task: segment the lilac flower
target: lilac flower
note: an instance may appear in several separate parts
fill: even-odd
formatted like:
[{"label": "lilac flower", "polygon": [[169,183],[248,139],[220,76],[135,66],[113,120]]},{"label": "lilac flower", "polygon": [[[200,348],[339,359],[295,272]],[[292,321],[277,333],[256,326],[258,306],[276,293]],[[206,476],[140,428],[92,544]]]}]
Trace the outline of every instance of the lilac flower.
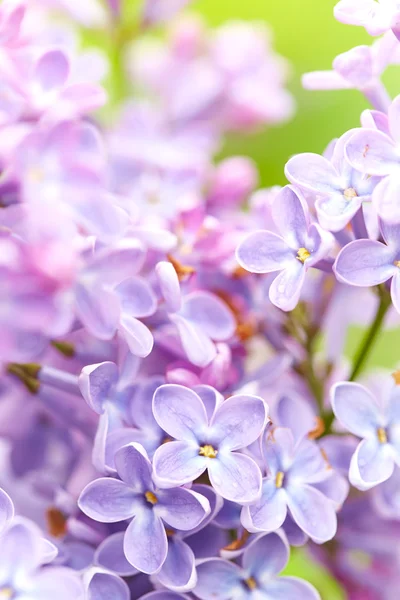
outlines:
[{"label": "lilac flower", "polygon": [[203,401],[194,391],[179,385],[167,384],[159,388],[154,395],[153,404],[154,416],[161,427],[176,440],[165,444],[158,449],[154,456],[154,467],[155,479],[159,485],[166,488],[191,482],[197,478],[207,469],[212,484],[217,493],[226,499],[246,504],[252,502],[259,497],[261,488],[261,472],[251,457],[233,451],[246,447],[256,440],[264,429],[267,418],[267,409],[262,399],[254,396],[233,396],[219,405],[212,417],[208,416]]},{"label": "lilac flower", "polygon": [[83,600],[83,589],[79,579],[73,571],[66,568],[48,566],[41,568],[48,559],[48,545],[43,539],[37,526],[29,520],[21,518],[15,518],[8,526],[0,538],[0,595],[5,598],[20,600],[34,600],[38,597],[42,600],[51,600],[56,595],[62,600],[70,600],[74,598],[78,600]]},{"label": "lilac flower", "polygon": [[309,600],[318,600],[320,597],[317,591],[308,583],[295,577],[278,577],[279,573],[285,568],[289,558],[289,547],[285,538],[280,533],[276,532],[254,538],[243,554],[241,566],[223,559],[213,558],[201,561],[198,566],[199,581],[194,591],[195,596],[203,600],[223,599],[228,600],[247,600],[258,598],[277,598]]},{"label": "lilac flower", "polygon": [[[71,62],[67,54],[61,49],[50,49],[41,54],[35,61],[26,74],[22,69],[19,74],[24,83],[15,88],[10,81],[10,92],[19,97],[19,118],[32,120],[44,116],[48,120],[73,119],[101,107],[106,101],[106,93],[98,84],[74,81]],[[11,105],[10,123],[15,117],[14,108]]]},{"label": "lilac flower", "polygon": [[334,385],[331,392],[332,407],[336,417],[344,427],[357,436],[363,438],[352,457],[349,472],[350,482],[359,489],[366,490],[388,479],[392,476],[396,464],[400,464],[400,451],[398,437],[400,419],[398,407],[400,398],[399,389],[394,382],[388,398],[383,398],[380,402],[362,385],[350,382],[345,382]]},{"label": "lilac flower", "polygon": [[123,418],[127,410],[128,402],[133,391],[133,382],[136,372],[135,358],[128,354],[125,360],[120,374],[116,364],[110,361],[84,367],[79,377],[79,388],[84,398],[88,404],[100,417],[96,436],[93,447],[93,462],[99,471],[106,471],[106,447],[111,431],[123,426]]},{"label": "lilac flower", "polygon": [[330,474],[325,461],[317,445],[309,440],[303,439],[296,445],[290,430],[278,428],[266,434],[266,441],[263,447],[265,460],[268,470],[267,476],[263,481],[262,497],[250,506],[243,507],[241,518],[243,526],[248,530],[254,532],[277,530],[284,522],[289,508],[293,520],[300,528],[317,543],[322,543],[334,537],[336,530],[336,518],[334,506],[331,500],[314,486],[329,478]]},{"label": "lilac flower", "polygon": [[232,337],[236,329],[236,325],[233,315],[226,305],[213,294],[201,290],[192,292],[182,297],[177,273],[172,264],[164,261],[157,264],[156,271],[166,306],[169,318],[176,326],[184,349],[190,361],[195,365],[205,367],[216,357],[216,350],[213,341],[225,341]]},{"label": "lilac flower", "polygon": [[299,194],[291,186],[287,186],[276,196],[271,209],[273,218],[279,234],[270,231],[262,230],[249,234],[239,246],[236,254],[239,264],[248,271],[255,273],[271,273],[280,271],[270,287],[269,294],[271,302],[283,310],[290,311],[297,305],[305,279],[306,271],[327,256],[331,247],[331,238],[329,233],[325,232],[316,224],[309,224],[309,217],[305,202]]},{"label": "lilac flower", "polygon": [[131,596],[128,586],[124,580],[112,573],[103,572],[99,571],[100,572],[95,572],[90,580],[87,591],[87,600],[108,600],[112,598],[114,600],[130,600]]},{"label": "lilac flower", "polygon": [[336,142],[331,161],[316,154],[307,153],[298,155],[290,159],[285,168],[285,173],[288,179],[304,191],[310,193],[315,200],[315,207],[321,226],[331,231],[338,231],[344,228],[358,212],[365,201],[371,200],[371,194],[380,179],[376,177],[366,177],[353,169],[346,160],[344,149],[346,144],[354,131],[350,130],[346,133]]},{"label": "lilac flower", "polygon": [[337,20],[345,24],[360,26],[364,27],[370,35],[375,36],[380,35],[391,29],[398,37],[400,30],[400,6],[396,0],[340,0],[334,10],[334,15]]},{"label": "lilac flower", "polygon": [[343,248],[337,257],[334,266],[334,270],[338,280],[349,285],[367,287],[378,285],[391,279],[391,295],[393,304],[397,311],[400,312],[400,225],[392,225],[381,220],[380,225],[381,232],[385,243],[373,240],[355,240]]},{"label": "lilac flower", "polygon": [[375,189],[373,196],[373,201],[379,216],[390,222],[400,222],[400,211],[398,205],[400,154],[400,135],[399,131],[400,109],[400,96],[397,96],[389,107],[387,121],[382,123],[382,117],[378,116],[381,127],[372,129],[361,129],[355,132],[346,145],[346,153],[348,160],[354,168],[360,171],[364,174],[386,176],[383,180]]},{"label": "lilac flower", "polygon": [[153,344],[153,338],[150,331],[139,319],[153,314],[157,307],[156,298],[149,284],[137,275],[143,265],[145,258],[145,251],[142,245],[133,238],[126,238],[116,244],[101,250],[88,260],[77,282],[75,290],[77,314],[83,324],[90,333],[98,338],[108,340],[112,338],[118,330],[126,341],[132,354],[139,356],[147,356],[151,351]]},{"label": "lilac flower", "polygon": [[303,86],[307,89],[316,90],[357,89],[366,97],[377,110],[386,111],[390,104],[390,98],[381,81],[381,76],[385,69],[392,62],[398,43],[392,34],[388,34],[370,46],[358,46],[336,57],[333,63],[333,71],[318,71],[305,74],[302,79]]},{"label": "lilac flower", "polygon": [[140,571],[147,573],[159,572],[166,559],[168,547],[164,522],[169,526],[185,530],[193,529],[201,522],[210,510],[208,501],[201,495],[184,488],[175,488],[168,490],[162,490],[155,488],[152,477],[152,467],[143,448],[139,445],[133,443],[122,448],[115,456],[115,464],[121,480],[106,478],[95,480],[84,489],[78,501],[81,510],[93,519],[101,522],[112,523],[132,519],[126,531],[124,539],[124,552],[129,562]]},{"label": "lilac flower", "polygon": [[[196,528],[184,531],[169,526],[167,530],[168,549],[165,561],[159,572],[152,577],[155,584],[165,586],[170,590],[182,592],[193,589],[197,581],[197,574],[195,566],[195,559],[199,555],[192,550],[191,545],[195,535],[211,541],[204,530],[222,507],[222,498],[216,495],[210,486],[196,484],[190,489],[209,501],[211,511]],[[96,554],[96,560],[99,565],[121,576],[135,575],[137,571],[129,564],[124,554],[123,548],[124,532],[112,535],[101,543]],[[208,542],[206,547],[211,548]],[[180,565],[178,570],[175,566]],[[217,546],[218,551],[221,546]]]},{"label": "lilac flower", "polygon": [[365,174],[384,176],[392,173],[398,171],[400,160],[399,155],[400,133],[399,129],[400,109],[400,96],[397,96],[390,105],[388,111],[388,123],[389,133],[375,129],[360,129],[355,132],[348,142],[346,148],[346,154],[349,161],[354,168]]}]

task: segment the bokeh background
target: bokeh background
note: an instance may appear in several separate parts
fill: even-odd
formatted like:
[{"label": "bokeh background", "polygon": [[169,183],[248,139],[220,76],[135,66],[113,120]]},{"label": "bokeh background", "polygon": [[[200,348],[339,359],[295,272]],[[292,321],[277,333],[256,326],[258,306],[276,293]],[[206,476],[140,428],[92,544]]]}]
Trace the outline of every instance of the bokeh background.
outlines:
[{"label": "bokeh background", "polygon": [[[221,157],[234,154],[251,156],[258,165],[261,186],[269,186],[285,183],[284,166],[290,156],[300,152],[313,152],[322,153],[329,142],[351,128],[359,125],[360,113],[369,105],[357,91],[310,92],[302,89],[300,76],[307,71],[330,69],[335,56],[357,45],[370,44],[372,40],[363,29],[342,25],[333,19],[333,8],[337,0],[195,0],[189,9],[201,15],[212,28],[235,19],[267,23],[270,27],[277,52],[287,59],[291,67],[289,87],[297,103],[297,112],[290,122],[257,135],[232,137],[228,139],[221,153]],[[309,579],[319,590],[323,600],[345,600],[345,595],[338,584],[302,550],[294,550],[286,573]],[[112,68],[108,83],[111,100],[111,110],[123,98],[127,90],[122,57],[111,40],[92,32],[85,32],[84,44],[100,46],[106,51],[111,61]],[[372,351],[367,367],[393,368],[398,365],[397,350],[400,346],[400,333],[397,328],[384,333]],[[349,357],[353,356],[363,334],[362,329],[353,328],[349,331],[346,353]],[[125,20],[134,22],[141,4],[140,0],[123,0]],[[398,71],[393,67],[385,76],[385,81],[393,95],[399,92]]]}]

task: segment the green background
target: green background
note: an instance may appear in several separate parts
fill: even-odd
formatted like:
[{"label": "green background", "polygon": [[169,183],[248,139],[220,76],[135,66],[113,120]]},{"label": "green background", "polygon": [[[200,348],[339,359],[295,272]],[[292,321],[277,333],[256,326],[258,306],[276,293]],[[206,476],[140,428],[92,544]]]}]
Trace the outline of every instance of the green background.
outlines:
[{"label": "green background", "polygon": [[[362,28],[344,26],[333,19],[333,10],[336,0],[195,0],[190,9],[201,15],[210,26],[218,26],[230,20],[241,19],[268,23],[273,33],[275,49],[291,63],[291,73],[288,86],[295,98],[297,105],[296,113],[292,121],[253,136],[234,136],[228,139],[220,156],[236,154],[247,155],[255,160],[259,168],[261,185],[268,186],[285,183],[284,166],[290,156],[299,152],[322,152],[329,142],[350,128],[358,126],[360,113],[369,106],[360,93],[352,90],[320,92],[311,92],[301,89],[301,75],[309,71],[330,69],[335,56],[357,45],[371,43],[371,39]],[[286,572],[306,578],[318,588],[323,600],[343,600],[345,596],[341,589],[323,569],[313,563],[303,550],[293,550],[291,560]],[[111,39],[106,39],[103,34],[86,32],[84,40],[87,45],[97,44],[108,52],[113,66],[109,81],[111,105],[115,107],[118,102],[128,91],[122,68],[122,48],[117,48]],[[396,350],[400,343],[400,334],[396,331],[390,331],[381,336],[368,362],[368,367],[379,366],[393,368],[397,363]],[[124,0],[125,25],[129,31],[140,9],[140,0]],[[346,352],[350,359],[354,354],[363,332],[353,327],[349,334]],[[396,93],[397,74],[393,69],[384,78],[391,92]]]}]

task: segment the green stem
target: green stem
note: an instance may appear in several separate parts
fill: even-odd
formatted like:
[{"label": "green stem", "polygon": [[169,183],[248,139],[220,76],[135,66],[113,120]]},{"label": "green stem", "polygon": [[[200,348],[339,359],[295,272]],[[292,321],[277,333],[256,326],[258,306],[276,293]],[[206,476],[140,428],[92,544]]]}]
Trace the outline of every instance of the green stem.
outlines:
[{"label": "green stem", "polygon": [[[391,305],[390,292],[382,285],[376,288],[380,300],[379,305],[374,319],[369,328],[366,332],[354,357],[353,367],[348,381],[354,381],[363,370],[381,330],[387,312]],[[322,415],[325,426],[325,435],[330,433],[333,422],[335,417],[332,410]]]},{"label": "green stem", "polygon": [[380,301],[375,317],[371,325],[365,334],[355,356],[349,381],[354,381],[362,371],[379,334],[387,312],[391,305],[391,300],[390,295],[386,288],[380,286],[378,290]]}]

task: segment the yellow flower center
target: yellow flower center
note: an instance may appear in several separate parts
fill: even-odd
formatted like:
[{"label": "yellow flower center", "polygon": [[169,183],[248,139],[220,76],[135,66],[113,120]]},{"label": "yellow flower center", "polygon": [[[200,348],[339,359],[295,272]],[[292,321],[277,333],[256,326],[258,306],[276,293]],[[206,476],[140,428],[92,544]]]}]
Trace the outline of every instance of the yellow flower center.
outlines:
[{"label": "yellow flower center", "polygon": [[400,370],[398,370],[394,372],[393,371],[392,376],[394,380],[396,385],[400,385]]},{"label": "yellow flower center", "polygon": [[257,584],[255,579],[253,577],[249,577],[249,578],[245,580],[245,583],[249,590],[253,590],[257,588]]},{"label": "yellow flower center", "polygon": [[345,199],[349,201],[358,196],[358,195],[355,189],[350,187],[350,188],[345,189],[343,193]]},{"label": "yellow flower center", "polygon": [[310,252],[305,248],[300,248],[297,253],[297,254],[296,258],[301,262],[304,264],[306,260],[306,259],[310,257]]},{"label": "yellow flower center", "polygon": [[151,504],[154,505],[158,503],[158,501],[157,497],[153,492],[149,491],[148,490],[145,494],[146,501]]},{"label": "yellow flower center", "polygon": [[380,426],[377,430],[377,434],[378,440],[381,444],[386,444],[387,442],[387,435],[385,429],[381,427]]},{"label": "yellow flower center", "polygon": [[8,587],[0,589],[0,600],[11,600],[12,596],[13,598],[14,593],[12,589]]},{"label": "yellow flower center", "polygon": [[400,268],[400,260],[396,260],[395,262],[394,260],[394,266],[397,266],[395,267]]},{"label": "yellow flower center", "polygon": [[209,458],[215,459],[217,457],[218,451],[211,445],[207,444],[205,445],[200,447],[199,451],[199,455],[202,456]]},{"label": "yellow flower center", "polygon": [[280,471],[276,474],[275,483],[277,489],[282,488],[284,480],[284,473],[281,471]]}]

